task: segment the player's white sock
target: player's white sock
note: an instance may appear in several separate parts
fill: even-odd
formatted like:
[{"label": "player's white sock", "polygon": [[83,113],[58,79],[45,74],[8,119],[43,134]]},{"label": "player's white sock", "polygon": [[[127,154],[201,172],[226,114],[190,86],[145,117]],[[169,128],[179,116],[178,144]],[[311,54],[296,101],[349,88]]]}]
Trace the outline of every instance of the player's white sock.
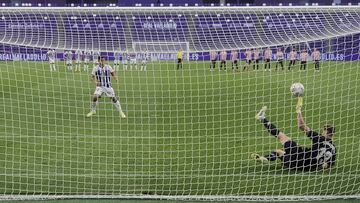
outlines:
[{"label": "player's white sock", "polygon": [[52,64],[52,68],[55,72],[56,71],[56,67],[55,64]]},{"label": "player's white sock", "polygon": [[113,104],[117,110],[118,112],[122,112],[121,104],[120,103],[118,99],[114,104],[113,102]]},{"label": "player's white sock", "polygon": [[96,107],[98,103],[97,100],[96,102],[92,102],[91,109],[91,111],[96,112]]},{"label": "player's white sock", "polygon": [[128,69],[127,65],[124,65],[124,70],[127,70]]}]

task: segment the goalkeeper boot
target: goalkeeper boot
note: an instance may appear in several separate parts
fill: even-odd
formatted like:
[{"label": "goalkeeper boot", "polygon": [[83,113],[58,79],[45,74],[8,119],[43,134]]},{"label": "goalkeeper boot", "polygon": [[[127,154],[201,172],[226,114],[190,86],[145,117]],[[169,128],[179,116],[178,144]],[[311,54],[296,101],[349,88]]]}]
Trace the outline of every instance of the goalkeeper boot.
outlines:
[{"label": "goalkeeper boot", "polygon": [[96,111],[91,111],[85,116],[87,117],[91,117],[96,114]]},{"label": "goalkeeper boot", "polygon": [[260,154],[251,154],[251,158],[257,161],[263,162],[266,163],[270,161],[263,156],[258,155]]},{"label": "goalkeeper boot", "polygon": [[261,120],[265,119],[265,113],[267,109],[267,106],[263,106],[260,111],[256,114],[255,118],[258,120],[263,121]]}]

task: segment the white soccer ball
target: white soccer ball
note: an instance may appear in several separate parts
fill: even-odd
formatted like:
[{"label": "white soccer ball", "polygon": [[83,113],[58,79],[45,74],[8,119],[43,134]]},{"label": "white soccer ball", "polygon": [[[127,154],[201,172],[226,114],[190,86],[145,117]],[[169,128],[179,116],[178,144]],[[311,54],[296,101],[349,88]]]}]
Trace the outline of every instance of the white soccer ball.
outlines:
[{"label": "white soccer ball", "polygon": [[299,96],[303,95],[305,89],[304,88],[303,84],[299,83],[295,83],[291,85],[290,90],[293,96]]}]

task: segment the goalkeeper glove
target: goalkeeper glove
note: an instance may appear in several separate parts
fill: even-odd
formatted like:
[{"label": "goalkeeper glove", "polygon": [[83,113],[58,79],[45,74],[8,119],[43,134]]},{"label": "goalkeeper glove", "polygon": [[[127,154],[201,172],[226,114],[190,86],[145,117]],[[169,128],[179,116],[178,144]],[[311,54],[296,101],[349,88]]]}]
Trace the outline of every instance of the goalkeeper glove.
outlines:
[{"label": "goalkeeper glove", "polygon": [[302,97],[298,97],[298,99],[296,107],[296,113],[301,113],[301,109],[303,104],[303,98]]}]

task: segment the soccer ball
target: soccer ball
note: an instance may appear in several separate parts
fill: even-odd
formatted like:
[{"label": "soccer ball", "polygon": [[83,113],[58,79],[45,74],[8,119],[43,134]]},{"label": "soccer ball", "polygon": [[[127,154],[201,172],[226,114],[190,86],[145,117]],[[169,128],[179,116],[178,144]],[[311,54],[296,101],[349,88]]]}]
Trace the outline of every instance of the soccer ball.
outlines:
[{"label": "soccer ball", "polygon": [[295,83],[291,85],[290,90],[292,94],[292,95],[297,97],[302,95],[303,94],[305,89],[304,88],[303,84],[299,83]]}]

